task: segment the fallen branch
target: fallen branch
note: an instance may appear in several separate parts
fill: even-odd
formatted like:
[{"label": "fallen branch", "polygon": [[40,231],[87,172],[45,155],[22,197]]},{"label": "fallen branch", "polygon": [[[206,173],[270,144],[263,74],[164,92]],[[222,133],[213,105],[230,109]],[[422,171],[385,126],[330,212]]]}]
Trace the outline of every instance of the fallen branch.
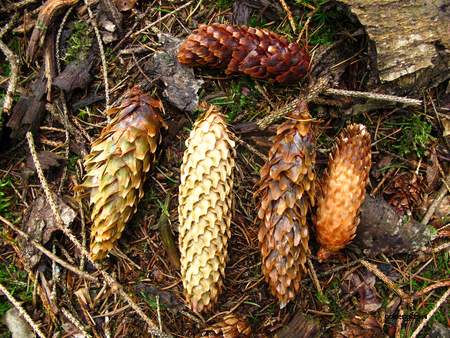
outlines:
[{"label": "fallen branch", "polygon": [[319,94],[344,96],[347,97],[362,98],[395,103],[399,103],[412,106],[422,106],[424,101],[403,97],[370,92],[354,91],[331,88],[323,88],[327,84],[325,79],[319,81],[307,92],[307,96],[296,99],[257,121],[256,123],[261,129],[265,129],[270,125],[293,111],[300,101],[313,101],[317,98]]},{"label": "fallen branch", "polygon": [[447,287],[449,287],[450,289],[450,280],[443,280],[445,281],[440,281],[425,288],[417,292],[413,295],[414,300],[423,296],[429,292],[438,288]]},{"label": "fallen branch", "polygon": [[36,249],[40,251],[50,259],[55,262],[59,264],[63,267],[86,279],[87,279],[97,283],[98,279],[80,270],[76,267],[68,263],[52,253],[52,252],[48,250],[38,242],[30,237],[27,233],[24,232],[6,219],[0,215],[0,220],[6,225],[23,237],[33,245]]},{"label": "fallen branch", "polygon": [[381,101],[391,102],[396,103],[400,103],[406,105],[419,106],[423,106],[423,101],[409,98],[377,93],[369,92],[356,91],[328,88],[322,93],[328,95],[335,95],[348,97],[359,98],[371,99]]},{"label": "fallen branch", "polygon": [[104,270],[100,266],[97,262],[95,262],[91,256],[74,235],[69,228],[64,225],[58,210],[54,199],[44,175],[35,147],[33,137],[31,132],[27,132],[26,136],[29,148],[36,170],[40,182],[52,211],[58,227],[71,241],[74,245],[87,259],[101,274],[104,279],[111,289],[118,292],[119,294],[131,307],[147,324],[149,327],[148,332],[153,335],[165,338],[171,338],[172,336],[161,331],[160,331],[156,325],[142,310],[131,298],[125,291],[122,285],[120,284]]},{"label": "fallen branch", "polygon": [[28,314],[25,310],[20,304],[9,292],[0,282],[0,290],[8,299],[14,306],[18,311],[19,313],[31,327],[37,335],[41,338],[46,338],[46,337],[39,327]]}]

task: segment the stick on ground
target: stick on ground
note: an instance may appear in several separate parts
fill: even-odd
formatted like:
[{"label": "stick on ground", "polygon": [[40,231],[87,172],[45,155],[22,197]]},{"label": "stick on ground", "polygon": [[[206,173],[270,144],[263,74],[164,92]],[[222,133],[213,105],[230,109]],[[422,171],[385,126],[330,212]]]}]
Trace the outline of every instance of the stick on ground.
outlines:
[{"label": "stick on ground", "polygon": [[9,292],[6,288],[5,286],[0,283],[0,290],[8,299],[14,306],[19,312],[19,313],[31,327],[37,335],[38,337],[42,338],[46,338],[46,337],[39,327],[32,319],[25,310],[20,304]]}]

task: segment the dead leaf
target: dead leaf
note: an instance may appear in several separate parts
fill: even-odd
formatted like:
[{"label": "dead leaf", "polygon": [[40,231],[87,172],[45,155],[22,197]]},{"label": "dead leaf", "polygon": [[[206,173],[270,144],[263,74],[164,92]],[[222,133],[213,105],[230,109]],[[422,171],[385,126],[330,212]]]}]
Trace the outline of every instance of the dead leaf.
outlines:
[{"label": "dead leaf", "polygon": [[152,75],[161,79],[164,84],[165,88],[163,92],[164,97],[172,104],[179,109],[189,112],[194,112],[197,108],[199,99],[197,93],[203,83],[203,81],[195,77],[193,69],[182,65],[178,62],[177,57],[178,47],[182,40],[166,34],[160,33],[158,37],[163,46],[163,50],[155,53],[149,64],[145,66],[145,70]]},{"label": "dead leaf", "polygon": [[248,25],[250,17],[251,11],[251,7],[250,7],[248,2],[246,1],[234,1],[233,5],[232,22],[233,24],[238,25]]},{"label": "dead leaf", "polygon": [[142,283],[137,283],[134,287],[135,292],[138,294],[143,293],[151,298],[156,298],[158,295],[160,304],[166,308],[170,311],[175,313],[183,308],[184,304],[180,302],[178,298],[174,296],[171,292],[164,291],[150,285]]},{"label": "dead leaf", "polygon": [[22,139],[29,130],[34,131],[39,127],[45,110],[45,103],[46,85],[47,81],[44,76],[43,69],[39,76],[30,86],[31,93],[26,95],[22,95],[14,107],[10,118],[6,126],[12,129],[11,137],[15,139]]},{"label": "dead leaf", "polygon": [[[58,167],[63,159],[54,153],[49,151],[39,151],[37,155],[42,169],[45,170],[53,168]],[[32,160],[31,154],[29,154],[26,161],[26,169],[31,170],[34,172],[36,170],[33,159]]]},{"label": "dead leaf", "polygon": [[439,163],[437,155],[435,146],[433,146],[430,151],[431,153],[430,157],[431,161],[431,165],[427,165],[426,174],[426,178],[428,187],[428,191],[433,191],[435,187],[439,180]]},{"label": "dead leaf", "polygon": [[8,310],[3,318],[3,321],[8,328],[11,333],[11,338],[34,338],[35,336],[30,326],[20,315],[18,310],[14,307]]},{"label": "dead leaf", "polygon": [[71,62],[53,81],[53,85],[63,90],[67,93],[72,91],[75,89],[85,89],[92,80],[90,72],[92,65],[92,61],[88,59],[84,60]]},{"label": "dead leaf", "polygon": [[136,4],[136,0],[115,0],[114,2],[118,9],[121,12],[130,10],[134,8]]},{"label": "dead leaf", "polygon": [[303,338],[312,338],[319,337],[320,329],[320,325],[317,321],[307,317],[302,311],[298,310],[290,322],[281,329],[275,333],[274,338],[288,338],[292,337]]},{"label": "dead leaf", "polygon": [[342,322],[342,331],[337,333],[335,337],[343,338],[341,337],[349,338],[362,338],[360,337],[369,338],[379,338],[384,337],[381,325],[374,316],[362,317],[358,315],[350,320],[346,320]]},{"label": "dead leaf", "polygon": [[344,292],[353,294],[353,293],[357,292],[359,296],[359,307],[361,311],[368,313],[377,311],[382,305],[381,300],[377,293],[375,286],[376,278],[372,273],[365,269],[359,269],[346,276],[343,282],[342,288]]},{"label": "dead leaf", "polygon": [[[58,230],[52,211],[45,197],[42,195],[35,199],[25,213],[22,224],[22,230],[28,234],[31,238],[44,245],[49,241],[54,231]],[[20,249],[18,253],[22,258],[25,264],[31,269],[38,263],[42,255],[43,254],[39,251],[24,238],[20,237],[17,242],[19,249]],[[60,211],[62,220],[67,227],[72,223],[76,216],[76,212],[64,203],[61,198],[57,197],[57,205]]]}]

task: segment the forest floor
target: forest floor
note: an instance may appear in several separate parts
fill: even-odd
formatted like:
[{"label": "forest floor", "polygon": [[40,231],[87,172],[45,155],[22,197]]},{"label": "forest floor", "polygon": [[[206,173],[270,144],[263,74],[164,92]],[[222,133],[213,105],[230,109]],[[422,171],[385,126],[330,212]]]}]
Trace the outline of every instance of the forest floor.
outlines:
[{"label": "forest floor", "polygon": [[[295,337],[409,337],[423,324],[418,337],[425,337],[433,330],[443,337],[450,332],[450,257],[449,174],[450,145],[439,111],[448,114],[450,93],[446,83],[409,96],[424,101],[425,105],[408,106],[393,102],[374,103],[363,98],[323,94],[308,103],[318,131],[316,169],[320,178],[338,132],[350,122],[365,124],[372,137],[372,166],[367,193],[384,199],[400,214],[422,221],[429,210],[425,221],[435,234],[435,239],[419,251],[368,257],[354,243],[324,263],[319,263],[316,256],[318,248],[311,225],[311,270],[303,278],[299,295],[282,310],[271,294],[262,274],[258,237],[257,202],[253,195],[279,119],[262,131],[257,126],[257,122],[295,100],[315,74],[293,85],[281,86],[240,76],[226,76],[222,70],[195,70],[196,78],[203,80],[199,98],[221,108],[238,139],[235,187],[235,203],[224,289],[213,311],[200,315],[192,312],[186,304],[179,270],[170,258],[161,239],[161,226],[171,226],[168,240],[177,243],[179,170],[187,137],[198,114],[177,109],[163,95],[164,83],[150,71],[152,57],[161,47],[157,34],[164,33],[183,39],[202,23],[235,23],[270,29],[290,39],[308,45],[315,64],[320,64],[321,53],[339,45],[339,51],[322,65],[325,71],[340,69],[333,82],[333,88],[361,91],[371,91],[370,56],[367,37],[357,21],[348,17],[344,8],[333,1],[288,1],[288,8],[283,8],[284,1],[147,1],[119,0],[120,18],[111,9],[112,1],[92,1],[90,7],[103,40],[105,69],[88,9],[83,1],[55,1],[64,4],[45,31],[46,38],[43,46],[38,45],[33,62],[25,59],[41,1],[4,1],[0,6],[0,27],[11,26],[7,32],[1,30],[0,38],[18,59],[18,71],[0,52],[0,104],[5,104],[9,80],[18,75],[11,113],[3,113],[0,150],[0,283],[19,303],[46,337],[149,337],[143,315],[164,332],[177,337],[195,337],[230,313],[247,322],[254,337],[291,336],[282,331],[295,324],[302,327]],[[145,84],[152,95],[161,99],[168,128],[163,134],[157,158],[145,184],[145,194],[114,251],[101,263],[101,267],[121,285],[113,283],[85,259],[68,236],[58,229],[42,181],[37,175],[26,134],[30,128],[48,187],[77,240],[85,247],[89,239],[89,208],[85,200],[81,202],[74,188],[83,178],[82,158],[108,121],[103,114],[107,100],[114,106],[126,90],[136,84]],[[20,235],[20,229],[77,270],[70,271],[36,249],[32,241]],[[48,86],[44,75],[71,66],[74,70]],[[14,306],[0,290],[0,318]],[[21,112],[26,115],[11,129],[11,118]],[[11,337],[5,322],[0,325],[0,337]],[[138,305],[144,314],[135,313],[134,305]],[[108,87],[105,92],[104,77],[106,70]],[[56,57],[59,68],[51,62]]]}]

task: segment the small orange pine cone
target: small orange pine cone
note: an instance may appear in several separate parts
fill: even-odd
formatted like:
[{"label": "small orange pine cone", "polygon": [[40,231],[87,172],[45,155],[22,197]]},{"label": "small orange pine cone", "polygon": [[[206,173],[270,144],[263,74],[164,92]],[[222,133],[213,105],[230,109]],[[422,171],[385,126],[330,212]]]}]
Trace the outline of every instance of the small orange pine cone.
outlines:
[{"label": "small orange pine cone", "polygon": [[156,108],[160,103],[142,92],[139,87],[134,87],[125,96],[120,106],[109,109],[106,113],[113,118],[93,143],[90,154],[86,156],[84,163],[86,170],[85,180],[80,188],[85,189],[89,192],[92,207],[91,218],[93,223],[91,233],[90,253],[95,260],[103,259],[112,248],[120,237],[128,221],[135,212],[139,200],[144,195],[143,186],[146,176],[155,157],[156,150],[160,137],[160,130],[165,124]]},{"label": "small orange pine cone", "polygon": [[210,25],[200,25],[198,29],[186,39],[180,47],[178,54],[178,59],[180,63],[191,66],[205,66],[213,68],[226,68],[226,74],[242,73],[258,79],[265,79],[280,83],[287,83],[296,81],[304,77],[308,72],[310,60],[307,50],[296,43],[289,43],[285,38],[265,29],[242,26],[237,27],[229,25],[215,23]]},{"label": "small orange pine cone", "polygon": [[232,313],[225,316],[222,321],[218,322],[207,328],[204,331],[205,334],[200,337],[217,338],[239,338],[250,337],[251,333],[251,328],[246,320],[235,315]]},{"label": "small orange pine cone", "polygon": [[279,299],[281,309],[294,298],[300,286],[301,277],[306,271],[305,263],[310,253],[308,245],[309,233],[306,218],[310,208],[314,205],[315,181],[314,165],[315,161],[314,137],[311,119],[306,102],[301,102],[295,111],[289,115],[290,119],[278,128],[274,143],[269,152],[269,159],[261,170],[260,187],[256,194],[261,198],[258,216],[261,220],[258,237],[260,244],[262,259],[262,271],[270,287],[272,293]]},{"label": "small orange pine cone", "polygon": [[316,216],[316,224],[317,240],[321,247],[317,254],[320,261],[327,259],[331,254],[345,247],[355,236],[357,226],[359,222],[358,211],[364,200],[371,162],[371,138],[369,133],[362,124],[351,124],[344,129],[339,136],[334,149],[330,156],[327,170],[322,181],[321,189],[322,193],[318,200],[318,206]]}]

